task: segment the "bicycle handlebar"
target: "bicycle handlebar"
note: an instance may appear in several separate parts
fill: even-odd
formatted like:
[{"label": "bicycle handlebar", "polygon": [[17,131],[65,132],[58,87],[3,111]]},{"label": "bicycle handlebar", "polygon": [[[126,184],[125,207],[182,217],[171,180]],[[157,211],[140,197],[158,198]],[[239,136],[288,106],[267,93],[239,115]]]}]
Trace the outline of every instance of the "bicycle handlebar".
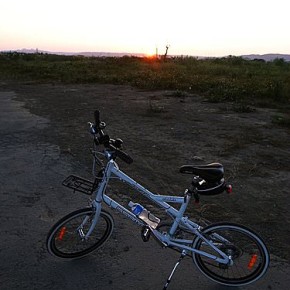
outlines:
[{"label": "bicycle handlebar", "polygon": [[114,149],[113,150],[115,153],[117,157],[118,157],[128,164],[130,164],[134,161],[133,160],[130,155],[129,155],[123,151],[114,147],[115,146],[110,145],[110,149]]},{"label": "bicycle handlebar", "polygon": [[[96,110],[94,113],[95,124],[89,123],[90,127],[90,131],[94,136],[94,141],[96,145],[104,145],[104,147],[109,149],[113,151],[115,156],[112,157],[118,157],[128,164],[132,164],[133,160],[128,154],[121,150],[121,147],[123,142],[120,138],[115,140],[110,138],[108,134],[104,134],[103,129],[105,129],[106,125],[105,123],[100,121],[100,111]],[[96,134],[99,134],[99,137],[96,136]]]}]

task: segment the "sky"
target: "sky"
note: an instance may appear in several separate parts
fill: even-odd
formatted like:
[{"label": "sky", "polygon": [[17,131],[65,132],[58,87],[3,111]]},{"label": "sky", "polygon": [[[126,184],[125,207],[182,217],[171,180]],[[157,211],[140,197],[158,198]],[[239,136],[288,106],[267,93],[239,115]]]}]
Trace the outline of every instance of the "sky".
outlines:
[{"label": "sky", "polygon": [[220,56],[250,54],[280,53],[290,54],[290,0],[284,0],[143,0],[52,0],[48,1],[34,0],[0,0],[0,50],[35,49],[56,52],[120,52],[154,54],[164,54],[167,45],[169,46],[168,55]]}]

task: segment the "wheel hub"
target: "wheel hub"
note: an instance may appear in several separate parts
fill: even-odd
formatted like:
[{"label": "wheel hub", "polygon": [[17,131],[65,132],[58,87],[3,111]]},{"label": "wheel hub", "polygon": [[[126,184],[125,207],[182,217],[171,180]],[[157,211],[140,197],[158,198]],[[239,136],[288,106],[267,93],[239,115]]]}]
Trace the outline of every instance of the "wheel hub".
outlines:
[{"label": "wheel hub", "polygon": [[230,244],[225,244],[220,247],[220,250],[224,252],[229,258],[230,260],[228,264],[219,263],[219,267],[222,269],[228,269],[233,263],[230,262],[236,259],[241,256],[242,252],[241,250],[234,245]]}]

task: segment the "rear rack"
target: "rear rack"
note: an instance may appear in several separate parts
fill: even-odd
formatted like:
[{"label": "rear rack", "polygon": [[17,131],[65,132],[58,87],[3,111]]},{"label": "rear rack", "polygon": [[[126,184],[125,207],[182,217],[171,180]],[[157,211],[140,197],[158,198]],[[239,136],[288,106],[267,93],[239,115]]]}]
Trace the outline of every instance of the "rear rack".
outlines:
[{"label": "rear rack", "polygon": [[84,193],[88,195],[92,195],[93,191],[94,192],[98,185],[98,179],[96,178],[94,182],[88,180],[78,176],[73,175],[69,175],[62,183],[62,185],[69,188],[74,190],[74,192],[77,191]]}]

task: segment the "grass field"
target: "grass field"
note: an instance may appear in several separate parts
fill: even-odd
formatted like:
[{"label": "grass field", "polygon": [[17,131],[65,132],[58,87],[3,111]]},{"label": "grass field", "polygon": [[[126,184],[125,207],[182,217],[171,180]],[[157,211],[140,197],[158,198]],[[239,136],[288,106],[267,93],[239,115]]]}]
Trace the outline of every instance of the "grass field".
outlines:
[{"label": "grass field", "polygon": [[200,59],[193,57],[177,57],[164,60],[154,58],[124,57],[91,57],[42,54],[24,54],[9,52],[0,54],[0,78],[26,81],[68,83],[105,83],[130,85],[143,89],[169,89],[175,92],[176,97],[181,97],[187,93],[204,95],[211,102],[231,101],[241,104],[240,108],[247,110],[247,105],[258,105],[284,108],[289,110],[290,90],[290,64],[282,59],[277,59],[271,62],[266,62],[259,60],[246,60],[240,57],[230,56],[226,58]]}]

